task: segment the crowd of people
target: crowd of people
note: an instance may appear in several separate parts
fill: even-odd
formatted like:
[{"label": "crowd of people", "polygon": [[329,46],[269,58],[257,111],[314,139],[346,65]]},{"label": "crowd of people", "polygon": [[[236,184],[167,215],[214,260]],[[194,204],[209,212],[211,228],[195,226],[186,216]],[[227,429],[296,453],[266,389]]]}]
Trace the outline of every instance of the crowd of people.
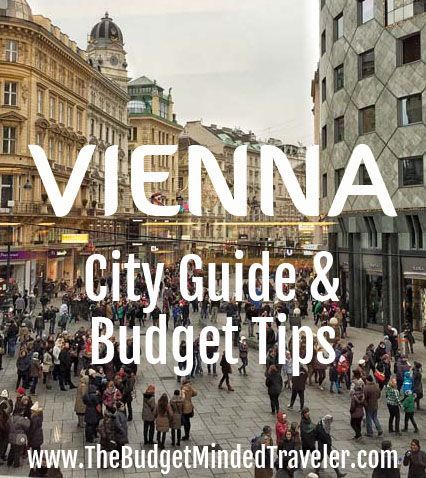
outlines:
[{"label": "crowd of people", "polygon": [[[129,302],[124,295],[126,278],[122,276],[122,299],[115,303],[109,298],[98,303],[91,302],[84,291],[84,282],[79,278],[72,290],[59,288],[60,304],[54,300],[55,293],[40,295],[16,292],[13,298],[13,308],[4,314],[0,331],[0,370],[3,365],[3,355],[16,362],[17,378],[15,392],[4,389],[0,397],[0,462],[19,467],[27,449],[38,450],[43,444],[43,411],[37,398],[41,388],[45,394],[54,389],[65,392],[75,389],[75,410],[78,427],[84,428],[86,443],[99,442],[105,451],[119,450],[128,443],[128,422],[133,420],[133,405],[138,377],[137,365],[124,365],[120,359],[118,340],[114,339],[114,355],[112,360],[102,366],[92,365],[91,334],[91,316],[107,317],[118,325],[158,325],[161,313],[166,315],[167,329],[171,318],[174,327],[194,323],[194,317],[199,317],[200,325],[206,322],[217,323],[219,310],[225,313],[237,327],[232,341],[240,356],[238,371],[244,378],[250,375],[249,356],[251,343],[257,343],[255,317],[288,315],[291,325],[331,325],[335,331],[334,347],[336,360],[327,366],[315,359],[301,368],[299,375],[294,375],[291,353],[287,351],[285,364],[278,364],[277,324],[267,324],[266,343],[268,353],[265,371],[265,386],[272,413],[276,418],[275,433],[268,425],[251,443],[252,450],[274,444],[281,450],[296,450],[330,452],[332,447],[332,415],[326,415],[313,422],[306,404],[309,400],[305,390],[317,388],[319,392],[342,395],[347,404],[355,441],[386,433],[398,435],[412,427],[415,434],[419,431],[415,416],[421,406],[423,395],[421,363],[408,358],[413,352],[414,336],[410,324],[404,324],[400,335],[394,327],[386,326],[379,342],[359,352],[348,338],[349,319],[346,300],[338,303],[313,301],[309,293],[310,271],[299,271],[295,300],[289,303],[252,301],[245,289],[246,299],[243,303],[232,300],[228,303],[210,301],[206,290],[201,301],[186,302],[180,295],[178,276],[174,267],[166,270],[161,284],[162,298],[149,316],[143,310],[148,304],[147,286],[140,274],[136,277],[135,287],[142,297],[139,302]],[[149,384],[142,396],[143,446],[178,447],[190,438],[191,422],[195,411],[193,399],[198,394],[194,383],[204,375],[197,336],[194,343],[193,369],[182,381],[178,376],[176,389],[170,394],[156,394],[156,384]],[[257,478],[276,476],[294,476],[296,471],[285,464],[270,463],[265,467],[254,470]],[[223,353],[218,364],[221,370],[218,389],[225,384],[229,393],[236,390],[231,382],[232,367]],[[404,458],[404,463],[424,472],[426,461],[418,443],[418,451],[412,449]],[[387,430],[381,425],[378,415],[382,394],[385,398],[389,417]],[[298,401],[301,419],[289,423],[285,410],[293,411]],[[111,277],[95,279],[95,287],[106,285],[111,292]],[[207,365],[207,375],[217,376],[217,364]],[[207,352],[209,358],[219,351],[217,346],[209,346]],[[300,347],[303,356],[306,344],[302,336]],[[129,353],[134,345],[129,338],[127,344]],[[185,355],[185,341],[181,345],[181,356]],[[336,467],[337,477],[343,477],[344,473]],[[315,352],[323,351],[314,340]],[[404,426],[401,428],[401,411],[404,411]],[[272,298],[275,294],[273,285],[269,283]],[[355,362],[354,355],[363,357]],[[245,327],[248,337],[242,335]]]}]

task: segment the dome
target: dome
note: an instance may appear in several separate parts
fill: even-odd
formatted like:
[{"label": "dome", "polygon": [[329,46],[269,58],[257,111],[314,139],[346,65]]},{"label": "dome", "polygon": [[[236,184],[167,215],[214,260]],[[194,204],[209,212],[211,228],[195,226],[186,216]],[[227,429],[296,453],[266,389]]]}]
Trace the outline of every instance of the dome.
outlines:
[{"label": "dome", "polygon": [[0,0],[0,16],[12,17],[14,18],[32,21],[32,13],[31,9],[26,0]]},{"label": "dome", "polygon": [[100,22],[93,27],[90,37],[91,41],[94,42],[104,41],[109,42],[117,42],[123,45],[123,35],[121,30],[112,20],[109,16],[107,11],[104,18],[102,18]]},{"label": "dome", "polygon": [[134,100],[129,102],[127,107],[128,109],[128,113],[131,114],[141,114],[145,113],[150,112],[151,109],[150,105],[143,101],[139,100]]}]

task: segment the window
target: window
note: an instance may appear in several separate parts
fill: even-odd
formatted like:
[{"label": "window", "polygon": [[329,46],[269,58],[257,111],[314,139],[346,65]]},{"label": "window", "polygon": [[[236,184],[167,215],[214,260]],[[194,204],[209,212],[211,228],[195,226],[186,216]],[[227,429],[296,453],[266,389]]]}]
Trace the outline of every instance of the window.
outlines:
[{"label": "window", "polygon": [[56,100],[54,97],[50,97],[49,106],[49,113],[50,119],[56,119]]},{"label": "window", "polygon": [[325,29],[322,33],[321,38],[321,55],[325,54],[326,52],[326,31]]},{"label": "window", "polygon": [[423,249],[423,232],[421,224],[418,215],[407,215],[406,218],[410,239],[410,245],[411,249]]},{"label": "window", "polygon": [[360,165],[359,174],[359,184],[362,185],[370,185],[372,184],[371,179],[368,173],[367,169],[364,164],[362,164]]},{"label": "window", "polygon": [[412,63],[421,60],[421,43],[420,32],[415,34],[399,40],[398,47],[398,56],[399,54],[398,63],[400,66],[406,64]]},{"label": "window", "polygon": [[344,87],[344,65],[342,64],[335,68],[334,73],[334,88],[335,92],[339,91],[340,90]]},{"label": "window", "polygon": [[53,138],[49,138],[49,159],[53,161],[55,158],[55,147],[54,140]]},{"label": "window", "polygon": [[361,80],[374,75],[375,71],[375,55],[373,49],[365,52],[359,55],[359,79]]},{"label": "window", "polygon": [[324,173],[322,176],[322,196],[323,198],[327,197],[327,190],[328,184],[327,177],[327,173]]},{"label": "window", "polygon": [[43,114],[44,112],[44,91],[40,89],[37,92],[37,113],[39,114]]},{"label": "window", "polygon": [[362,24],[366,23],[374,18],[374,0],[358,0],[358,25],[362,25]]},{"label": "window", "polygon": [[5,82],[4,91],[4,105],[9,106],[17,106],[17,83],[15,82]]},{"label": "window", "polygon": [[41,132],[37,132],[36,135],[36,144],[42,147],[43,147],[43,134]]},{"label": "window", "polygon": [[414,0],[413,9],[414,7],[414,15],[421,14],[426,12],[426,0]]},{"label": "window", "polygon": [[401,159],[399,163],[399,170],[400,186],[402,187],[423,186],[424,182],[424,175],[423,156],[415,157]]},{"label": "window", "polygon": [[359,115],[359,134],[361,135],[370,133],[375,131],[375,106],[374,105],[361,109]]},{"label": "window", "polygon": [[67,119],[67,126],[71,128],[73,125],[73,108],[72,106],[68,106]]},{"label": "window", "polygon": [[79,109],[77,112],[77,130],[81,132],[83,128],[83,116],[81,111]]},{"label": "window", "polygon": [[59,141],[58,144],[58,159],[59,163],[62,163],[63,155],[63,145],[62,141]]},{"label": "window", "polygon": [[11,40],[7,40],[6,43],[6,61],[11,62],[17,62],[18,58],[18,46],[16,41]]},{"label": "window", "polygon": [[399,100],[399,126],[406,126],[408,125],[422,122],[422,94],[417,94],[407,97],[403,98]]},{"label": "window", "polygon": [[60,124],[64,124],[64,102],[60,100],[59,105],[58,120]]},{"label": "window", "polygon": [[0,188],[1,189],[0,194],[0,207],[3,208],[8,208],[9,206],[9,201],[13,201],[13,176],[11,175],[2,175],[1,177]]},{"label": "window", "polygon": [[335,144],[336,144],[344,140],[344,117],[342,116],[337,118],[334,121],[334,140]]},{"label": "window", "polygon": [[322,139],[322,148],[324,151],[327,147],[327,139],[328,141],[327,134],[327,126],[325,125],[324,127],[323,125],[321,137]]},{"label": "window", "polygon": [[16,128],[14,127],[5,126],[4,128],[3,126],[3,153],[6,154],[15,154],[16,152]]},{"label": "window", "polygon": [[91,120],[90,132],[91,136],[94,136],[95,132],[95,121],[96,120],[92,119]]},{"label": "window", "polygon": [[321,91],[322,102],[325,102],[327,98],[327,89],[326,78],[323,78],[322,82]]},{"label": "window", "polygon": [[99,128],[99,139],[102,140],[103,134],[103,125],[104,124],[100,123]]},{"label": "window", "polygon": [[343,37],[343,13],[341,13],[334,19],[333,26],[333,33],[334,41],[336,41]]},{"label": "window", "polygon": [[105,137],[106,143],[109,143],[110,133],[110,128],[108,127],[106,127],[106,133]]},{"label": "window", "polygon": [[344,168],[340,168],[335,170],[335,190],[337,193],[337,189],[338,190],[344,175],[345,170]]},{"label": "window", "polygon": [[132,130],[132,141],[137,141],[138,136],[137,132],[138,132],[136,127],[133,127]]},{"label": "window", "polygon": [[364,217],[364,222],[367,230],[368,238],[368,246],[372,248],[377,248],[378,246],[378,238],[377,227],[376,229],[374,218],[371,216],[368,216]]}]

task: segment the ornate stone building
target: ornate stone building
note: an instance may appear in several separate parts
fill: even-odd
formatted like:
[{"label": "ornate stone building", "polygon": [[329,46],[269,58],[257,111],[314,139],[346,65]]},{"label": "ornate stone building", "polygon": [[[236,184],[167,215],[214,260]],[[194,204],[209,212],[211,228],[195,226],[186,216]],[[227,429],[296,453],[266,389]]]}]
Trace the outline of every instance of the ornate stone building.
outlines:
[{"label": "ornate stone building", "polygon": [[[389,218],[383,214],[376,199],[371,197],[353,197],[348,200],[338,226],[331,230],[329,236],[329,248],[335,255],[335,273],[340,275],[342,296],[349,301],[353,324],[358,326],[392,324],[399,326],[403,320],[412,321],[414,326],[421,327],[426,321],[425,299],[426,295],[426,223],[425,152],[426,140],[425,117],[425,93],[426,27],[425,2],[414,0],[320,0],[320,43],[321,55],[318,80],[321,92],[319,115],[321,160],[322,211],[327,213],[352,151],[357,144],[365,143],[372,149],[397,212],[398,218]],[[364,168],[360,170],[358,184],[368,184],[370,180]]]}]

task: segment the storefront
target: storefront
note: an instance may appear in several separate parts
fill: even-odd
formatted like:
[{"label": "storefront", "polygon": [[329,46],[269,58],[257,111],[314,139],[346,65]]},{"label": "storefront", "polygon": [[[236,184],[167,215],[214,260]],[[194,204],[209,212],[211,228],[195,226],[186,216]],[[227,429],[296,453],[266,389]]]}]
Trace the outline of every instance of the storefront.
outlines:
[{"label": "storefront", "polygon": [[73,279],[73,251],[69,249],[62,249],[60,250],[49,250],[47,253],[47,280],[58,281],[62,279],[71,283]]},{"label": "storefront", "polygon": [[339,295],[341,299],[342,304],[348,309],[349,297],[349,254],[345,253],[339,253],[339,259],[338,263],[339,271]]},{"label": "storefront", "polygon": [[382,259],[381,255],[363,255],[363,274],[364,278],[363,283],[365,302],[365,308],[367,323],[373,325],[381,325],[384,323],[383,316],[383,282]]},{"label": "storefront", "polygon": [[7,264],[9,259],[10,265],[10,275],[11,283],[17,284],[19,291],[30,290],[31,288],[31,253],[26,251],[16,251],[12,250],[9,256],[7,251],[0,251],[0,277],[5,280],[7,276]]},{"label": "storefront", "polygon": [[403,319],[411,324],[415,330],[421,330],[426,324],[426,259],[418,257],[402,257],[403,283]]}]

